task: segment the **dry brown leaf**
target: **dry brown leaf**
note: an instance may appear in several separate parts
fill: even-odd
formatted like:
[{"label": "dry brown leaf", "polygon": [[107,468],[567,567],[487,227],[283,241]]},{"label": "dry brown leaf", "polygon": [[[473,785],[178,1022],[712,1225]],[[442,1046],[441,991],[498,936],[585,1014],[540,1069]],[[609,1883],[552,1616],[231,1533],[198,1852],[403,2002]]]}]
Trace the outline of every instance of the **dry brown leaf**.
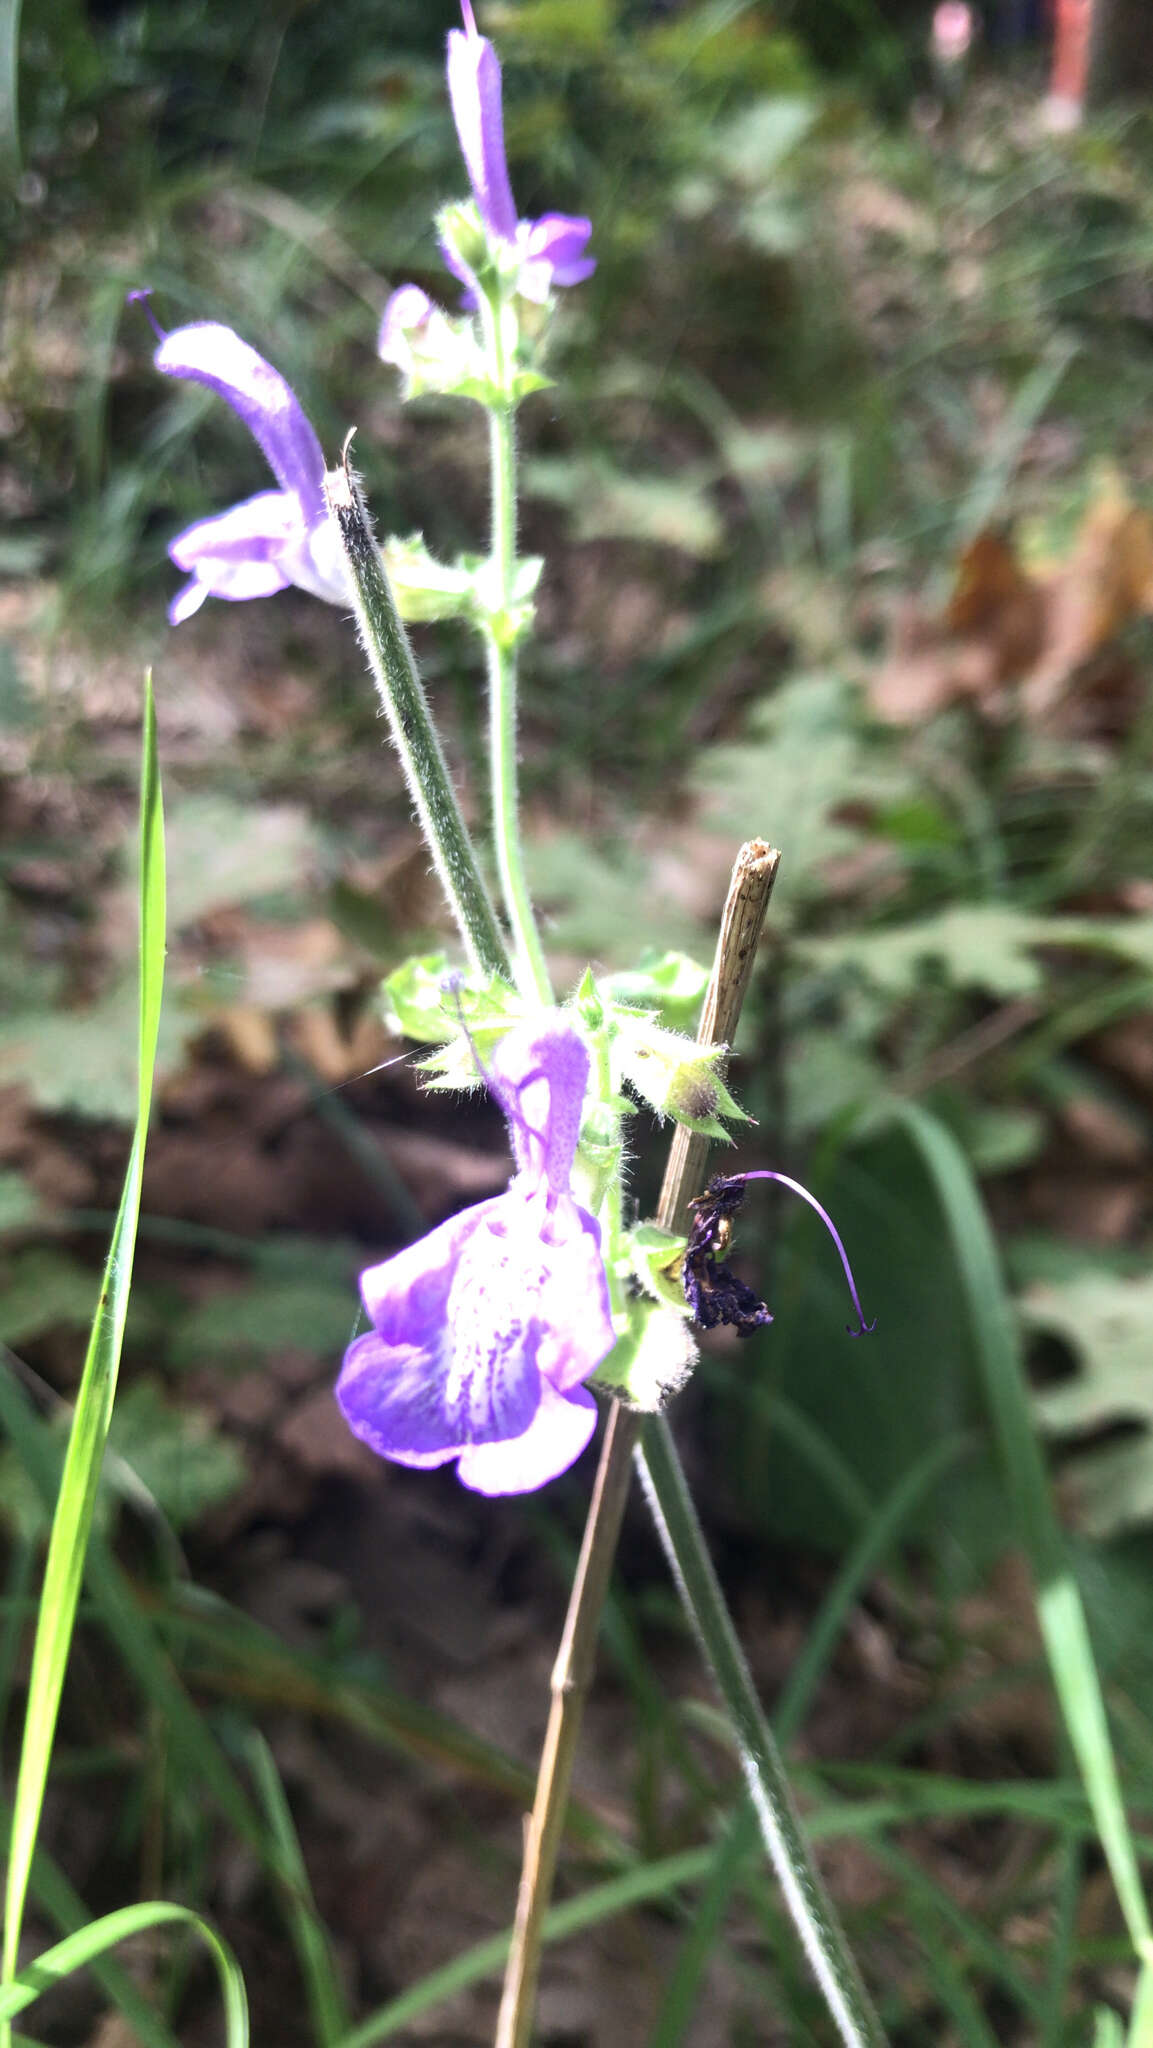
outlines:
[{"label": "dry brown leaf", "polygon": [[[890,723],[911,724],[967,697],[990,718],[1004,715],[1008,686],[1019,686],[1021,709],[1028,718],[1043,719],[1068,698],[1071,687],[1130,624],[1153,609],[1153,518],[1131,500],[1121,479],[1112,471],[1103,472],[1067,558],[1039,573],[1027,571],[1008,536],[988,528],[978,533],[961,554],[951,595],[941,614],[930,613],[914,600],[906,600],[896,611],[889,651],[869,690],[872,709]],[[1124,664],[1106,678],[1113,695],[1124,694]]]},{"label": "dry brown leaf", "polygon": [[1042,652],[1023,689],[1023,706],[1028,716],[1043,716],[1060,700],[1074,675],[1136,619],[1149,611],[1153,588],[1153,519],[1130,500],[1122,482],[1114,473],[1106,473],[1080,527],[1070,557],[1048,579],[1046,628]]}]

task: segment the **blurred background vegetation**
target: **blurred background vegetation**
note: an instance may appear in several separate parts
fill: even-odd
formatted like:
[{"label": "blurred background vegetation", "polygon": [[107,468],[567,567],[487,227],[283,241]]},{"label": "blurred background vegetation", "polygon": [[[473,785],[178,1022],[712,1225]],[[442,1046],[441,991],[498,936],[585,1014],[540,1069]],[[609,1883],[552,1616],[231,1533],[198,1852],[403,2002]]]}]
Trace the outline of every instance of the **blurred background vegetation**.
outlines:
[{"label": "blurred background vegetation", "polygon": [[[507,143],[520,208],[589,212],[599,268],[557,320],[555,385],[524,412],[524,546],[548,558],[526,683],[523,767],[534,876],[561,985],[650,944],[707,956],[733,849],[756,833],[785,853],[734,1085],[759,1124],[747,1157],[815,1177],[848,1239],[877,1337],[848,1346],[837,1277],[807,1220],[764,1208],[743,1239],[777,1316],[763,1340],[711,1351],[681,1408],[687,1455],[759,1678],[784,1709],[831,1872],[898,2042],[1083,2042],[1092,2008],[1125,2008],[1127,1953],[1046,1695],[1014,1504],[990,1447],[953,1233],[906,1106],[941,1118],[983,1181],[1138,1812],[1153,1798],[1153,1285],[1148,1272],[1153,1101],[1153,787],[1148,690],[1153,552],[1153,132],[1146,107],[1109,104],[1060,137],[1041,118],[1047,55],[1021,10],[992,10],[966,79],[946,92],[928,57],[928,8],[860,0],[494,0],[481,14],[505,61]],[[160,321],[226,320],[289,377],[331,451],[351,424],[381,530],[422,532],[440,555],[480,543],[487,501],[479,420],[442,401],[402,410],[373,344],[387,290],[409,276],[443,296],[430,215],[463,185],[442,82],[449,0],[29,1],[6,10],[0,492],[0,1338],[23,1429],[2,1453],[6,1573],[0,1699],[17,1693],[44,1508],[29,1475],[75,1381],[133,1102],[131,853],[141,670],[155,665],[168,810],[173,936],[157,1120],[100,1572],[66,1722],[39,1907],[46,1928],[149,1888],[203,1902],[228,1925],[253,1978],[259,2040],[335,2043],[329,1993],[362,2015],[506,1923],[516,1875],[519,1811],[587,1481],[583,1468],[539,1501],[476,1503],[445,1480],[376,1467],[342,1436],[329,1395],[360,1264],[503,1180],[501,1125],[482,1105],[426,1104],[379,1020],[379,976],[438,935],[440,914],[345,621],[295,593],[166,627],[172,533],[264,485],[258,453],[223,406],[160,383],[130,287],[150,284]],[[739,1792],[641,1522],[628,1536],[572,1846],[573,1887],[707,1846],[700,1868],[556,1955],[545,2041],[821,2042],[823,2024],[734,1815]],[[483,806],[479,659],[461,632],[426,628],[418,652],[475,812]],[[211,1985],[167,1950],[132,1965],[187,2041],[212,2040]],[[395,2023],[404,2040],[485,2040],[491,1982]],[[82,1986],[56,1995],[53,2041],[113,2043]],[[282,1782],[290,1793],[312,1891],[284,1880]],[[638,1201],[651,1204],[662,1141],[651,1131],[636,1165]]]}]

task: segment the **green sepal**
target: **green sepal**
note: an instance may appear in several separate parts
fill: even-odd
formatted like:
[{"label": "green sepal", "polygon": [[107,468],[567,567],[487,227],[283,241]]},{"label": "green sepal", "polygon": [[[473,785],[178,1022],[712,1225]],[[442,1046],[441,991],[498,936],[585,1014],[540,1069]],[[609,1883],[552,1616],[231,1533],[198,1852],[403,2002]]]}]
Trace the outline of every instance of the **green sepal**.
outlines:
[{"label": "green sepal", "polygon": [[590,967],[586,968],[572,1000],[583,1024],[593,1033],[600,1031],[605,1021],[605,1007],[599,987]]},{"label": "green sepal", "polygon": [[718,1142],[732,1143],[720,1117],[753,1122],[735,1101],[725,1083],[720,1070],[729,1049],[723,1045],[704,1047],[680,1034],[666,1030],[640,1014],[618,1009],[615,1013],[614,1069],[661,1117],[670,1115],[679,1123]]},{"label": "green sepal", "polygon": [[656,1223],[648,1222],[638,1225],[626,1236],[625,1247],[632,1276],[646,1295],[691,1320],[691,1310],[684,1294],[681,1272],[687,1241],[685,1237],[664,1229]]},{"label": "green sepal", "polygon": [[658,954],[655,949],[646,949],[635,968],[607,975],[601,984],[604,994],[625,1005],[656,1009],[663,1025],[672,1030],[691,1031],[696,1025],[701,1003],[709,980],[709,970],[686,954],[672,949]]},{"label": "green sepal", "polygon": [[447,1049],[422,1065],[446,1076],[450,1069],[459,1077],[450,1085],[468,1085],[479,1078],[469,1044],[460,1031],[463,1021],[482,1056],[524,1013],[524,1003],[513,987],[495,972],[484,975],[453,970],[444,952],[410,957],[383,981],[385,1027],[395,1034]]},{"label": "green sepal", "polygon": [[421,533],[404,536],[390,536],[383,544],[384,562],[402,619],[413,622],[430,622],[471,614],[475,607],[474,590],[480,558],[459,557],[455,564],[442,563],[428,552]]},{"label": "green sepal", "polygon": [[628,1326],[589,1383],[614,1394],[637,1412],[656,1413],[663,1409],[688,1380],[700,1354],[684,1317],[662,1304],[639,1295],[629,1302],[627,1310]]}]

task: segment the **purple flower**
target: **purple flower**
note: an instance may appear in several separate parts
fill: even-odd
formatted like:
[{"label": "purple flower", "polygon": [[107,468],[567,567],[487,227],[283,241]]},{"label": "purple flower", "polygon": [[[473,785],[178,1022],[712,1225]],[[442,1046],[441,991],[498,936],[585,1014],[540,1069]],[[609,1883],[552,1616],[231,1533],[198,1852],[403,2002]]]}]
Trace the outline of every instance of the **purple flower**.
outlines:
[{"label": "purple flower", "polygon": [[459,1479],[482,1494],[532,1491],[568,1468],[584,1448],[595,1429],[595,1401],[583,1385],[615,1343],[598,1224],[573,1198],[571,1178],[590,1063],[584,1044],[572,1026],[557,1018],[519,1025],[499,1045],[488,1082],[508,1121],[517,1171],[505,1193],[460,1212],[401,1253],[362,1274],[361,1293],[374,1328],[350,1345],[337,1383],[337,1398],[352,1431],[380,1455],[413,1467],[433,1467],[457,1458]]},{"label": "purple flower", "polygon": [[[525,297],[543,304],[554,286],[575,285],[593,273],[596,261],[583,253],[592,231],[589,219],[549,213],[534,221],[519,220],[511,191],[504,148],[501,73],[493,45],[477,31],[471,0],[461,0],[465,29],[448,32],[447,80],[455,125],[477,208],[490,238],[517,251],[516,289]],[[460,255],[446,241],[441,247],[450,268],[467,288],[466,305],[476,286],[476,278]]]},{"label": "purple flower", "polygon": [[290,387],[276,370],[230,328],[206,320],[163,334],[153,362],[162,373],[202,384],[226,400],[256,439],[281,489],[259,493],[217,515],[194,523],[169,544],[169,556],[190,578],[169,607],[169,619],[174,625],[193,615],[209,595],[234,601],[268,596],[292,584],[332,603],[348,602],[340,549],[328,520],[322,490],[325,463],[319,440]]}]

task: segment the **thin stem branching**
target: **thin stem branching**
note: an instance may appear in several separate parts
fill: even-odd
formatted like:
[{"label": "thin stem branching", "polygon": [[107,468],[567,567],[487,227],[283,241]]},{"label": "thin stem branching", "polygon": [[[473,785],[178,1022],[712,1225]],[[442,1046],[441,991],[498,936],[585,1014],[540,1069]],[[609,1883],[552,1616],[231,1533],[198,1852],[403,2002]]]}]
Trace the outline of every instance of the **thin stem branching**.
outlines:
[{"label": "thin stem branching", "polygon": [[[595,1484],[551,1686],[551,1703],[532,1814],[528,1817],[515,1924],[495,2037],[495,2048],[528,2048],[533,2026],[545,1920],[551,1896],[584,1707],[595,1669],[595,1646],[644,1417],[612,1399]],[[741,847],[734,865],[698,1032],[700,1044],[730,1043],[744,1000],[780,856],[763,842],[753,841]],[[678,1125],[670,1149],[658,1210],[658,1222],[671,1229],[682,1219],[687,1199],[702,1178],[710,1140]]]}]

